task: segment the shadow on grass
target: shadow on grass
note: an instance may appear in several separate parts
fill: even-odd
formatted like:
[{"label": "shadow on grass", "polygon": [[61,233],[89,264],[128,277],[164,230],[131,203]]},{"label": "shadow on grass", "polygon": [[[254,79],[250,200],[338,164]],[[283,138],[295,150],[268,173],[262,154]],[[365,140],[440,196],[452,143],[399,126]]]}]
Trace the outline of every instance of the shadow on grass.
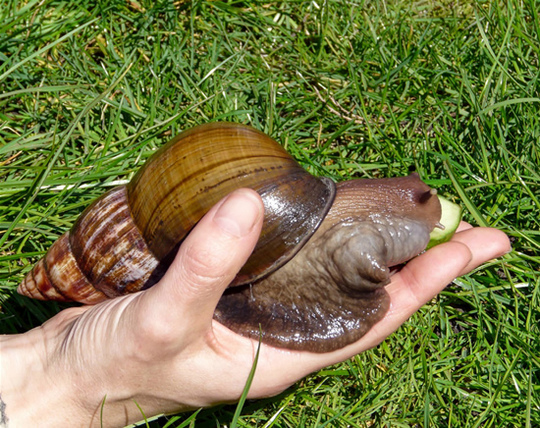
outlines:
[{"label": "shadow on grass", "polygon": [[[230,427],[233,420],[237,404],[231,404],[229,405],[221,405],[199,411],[193,420],[189,421],[194,412],[170,416],[163,416],[158,419],[148,423],[148,425],[143,423],[134,426],[141,427],[159,428],[172,427],[195,426],[198,428]],[[241,413],[240,419],[246,416],[250,417],[250,421],[245,421],[239,426],[258,426],[263,421],[253,418],[261,411],[261,417],[267,422],[270,408],[274,407],[274,414],[278,413],[280,408],[288,396],[295,394],[298,389],[298,385],[294,385],[280,394],[270,398],[255,400],[248,400],[244,406]]]}]

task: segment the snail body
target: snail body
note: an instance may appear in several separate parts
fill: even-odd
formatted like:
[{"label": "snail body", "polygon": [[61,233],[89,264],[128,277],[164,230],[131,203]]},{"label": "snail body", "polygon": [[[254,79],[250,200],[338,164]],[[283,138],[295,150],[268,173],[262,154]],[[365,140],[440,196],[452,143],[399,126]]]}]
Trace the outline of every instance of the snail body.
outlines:
[{"label": "snail body", "polygon": [[383,287],[389,282],[389,266],[401,263],[419,254],[429,242],[429,234],[440,219],[441,209],[435,193],[414,174],[402,178],[373,180],[352,180],[335,185],[330,179],[311,176],[275,141],[251,127],[228,123],[211,123],[183,132],[155,153],[128,184],[109,191],[85,210],[71,229],[59,238],[18,287],[20,293],[37,299],[75,301],[90,304],[147,288],[159,280],[172,260],[178,247],[194,225],[219,200],[237,188],[250,187],[261,195],[265,208],[263,231],[252,255],[222,298],[215,312],[215,319],[240,334],[258,338],[262,326],[263,341],[274,346],[317,352],[325,352],[344,346],[365,334],[388,310],[388,297]]},{"label": "snail body", "polygon": [[341,348],[359,339],[384,317],[389,307],[389,297],[384,288],[390,281],[390,266],[398,265],[414,257],[424,250],[429,240],[430,231],[436,226],[440,215],[440,205],[434,191],[422,182],[416,173],[405,177],[382,179],[359,179],[338,183],[334,203],[320,227],[293,259],[280,269],[251,286],[229,288],[218,303],[214,318],[231,329],[258,340],[261,330],[264,342],[278,347],[315,352],[326,352]]}]

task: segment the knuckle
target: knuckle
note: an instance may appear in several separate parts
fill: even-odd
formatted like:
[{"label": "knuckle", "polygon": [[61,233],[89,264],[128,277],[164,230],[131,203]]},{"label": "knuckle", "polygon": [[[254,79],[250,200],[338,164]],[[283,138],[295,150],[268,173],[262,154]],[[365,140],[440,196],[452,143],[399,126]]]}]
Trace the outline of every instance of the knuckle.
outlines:
[{"label": "knuckle", "polygon": [[173,281],[176,285],[173,289],[181,293],[181,297],[184,302],[199,299],[203,296],[211,294],[217,289],[229,283],[236,272],[230,268],[227,258],[223,257],[221,253],[218,249],[202,249],[194,246],[185,250],[171,273]]},{"label": "knuckle", "polygon": [[183,272],[184,279],[194,283],[205,284],[220,280],[227,274],[227,261],[218,251],[202,249],[193,247],[183,254],[182,263],[180,267]]},{"label": "knuckle", "polygon": [[135,355],[143,359],[147,357],[152,358],[155,351],[162,352],[171,345],[176,343],[178,339],[178,330],[173,324],[167,323],[165,319],[160,317],[157,317],[152,319],[146,319],[146,321],[139,324],[137,333],[135,336],[136,340],[134,342],[136,349]]},{"label": "knuckle", "polygon": [[182,340],[184,329],[178,326],[177,322],[172,322],[165,312],[157,316],[148,316],[140,317],[135,324],[132,339],[129,343],[127,351],[133,361],[148,362],[164,357],[169,354],[169,351],[173,351],[177,349]]}]

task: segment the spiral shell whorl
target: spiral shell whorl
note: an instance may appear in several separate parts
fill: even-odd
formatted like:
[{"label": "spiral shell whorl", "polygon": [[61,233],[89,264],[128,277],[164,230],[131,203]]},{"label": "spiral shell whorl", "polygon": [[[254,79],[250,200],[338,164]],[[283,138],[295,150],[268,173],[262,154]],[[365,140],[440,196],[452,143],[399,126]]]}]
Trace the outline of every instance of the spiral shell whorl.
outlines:
[{"label": "spiral shell whorl", "polygon": [[38,262],[19,287],[19,293],[43,300],[77,301],[88,304],[94,304],[109,298],[137,291],[144,287],[152,272],[159,262],[147,247],[131,216],[125,187],[121,186],[113,189],[105,194],[86,209],[71,230],[58,239],[49,250],[44,258]]},{"label": "spiral shell whorl", "polygon": [[66,232],[51,246],[44,258],[39,261],[27,275],[18,288],[18,293],[40,300],[73,301],[89,304],[99,303],[107,298],[104,294],[95,288],[80,269],[71,249],[70,242],[70,232]]},{"label": "spiral shell whorl", "polygon": [[91,284],[110,298],[138,291],[143,288],[159,261],[149,249],[132,216],[125,186],[121,186],[111,190],[95,201],[81,216],[73,227],[70,236],[70,244],[75,258]]}]

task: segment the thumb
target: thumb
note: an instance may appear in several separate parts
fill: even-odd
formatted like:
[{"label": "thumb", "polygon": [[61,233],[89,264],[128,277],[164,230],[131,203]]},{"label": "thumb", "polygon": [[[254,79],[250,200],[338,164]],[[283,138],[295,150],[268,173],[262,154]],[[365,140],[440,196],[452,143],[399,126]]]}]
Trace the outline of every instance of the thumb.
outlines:
[{"label": "thumb", "polygon": [[147,291],[152,312],[157,311],[160,315],[169,314],[170,322],[181,325],[189,321],[192,329],[197,321],[209,325],[218,301],[226,287],[230,284],[251,253],[258,239],[262,225],[264,210],[261,198],[254,190],[240,189],[225,197],[204,216],[183,242],[175,259],[163,278],[152,288]]}]

